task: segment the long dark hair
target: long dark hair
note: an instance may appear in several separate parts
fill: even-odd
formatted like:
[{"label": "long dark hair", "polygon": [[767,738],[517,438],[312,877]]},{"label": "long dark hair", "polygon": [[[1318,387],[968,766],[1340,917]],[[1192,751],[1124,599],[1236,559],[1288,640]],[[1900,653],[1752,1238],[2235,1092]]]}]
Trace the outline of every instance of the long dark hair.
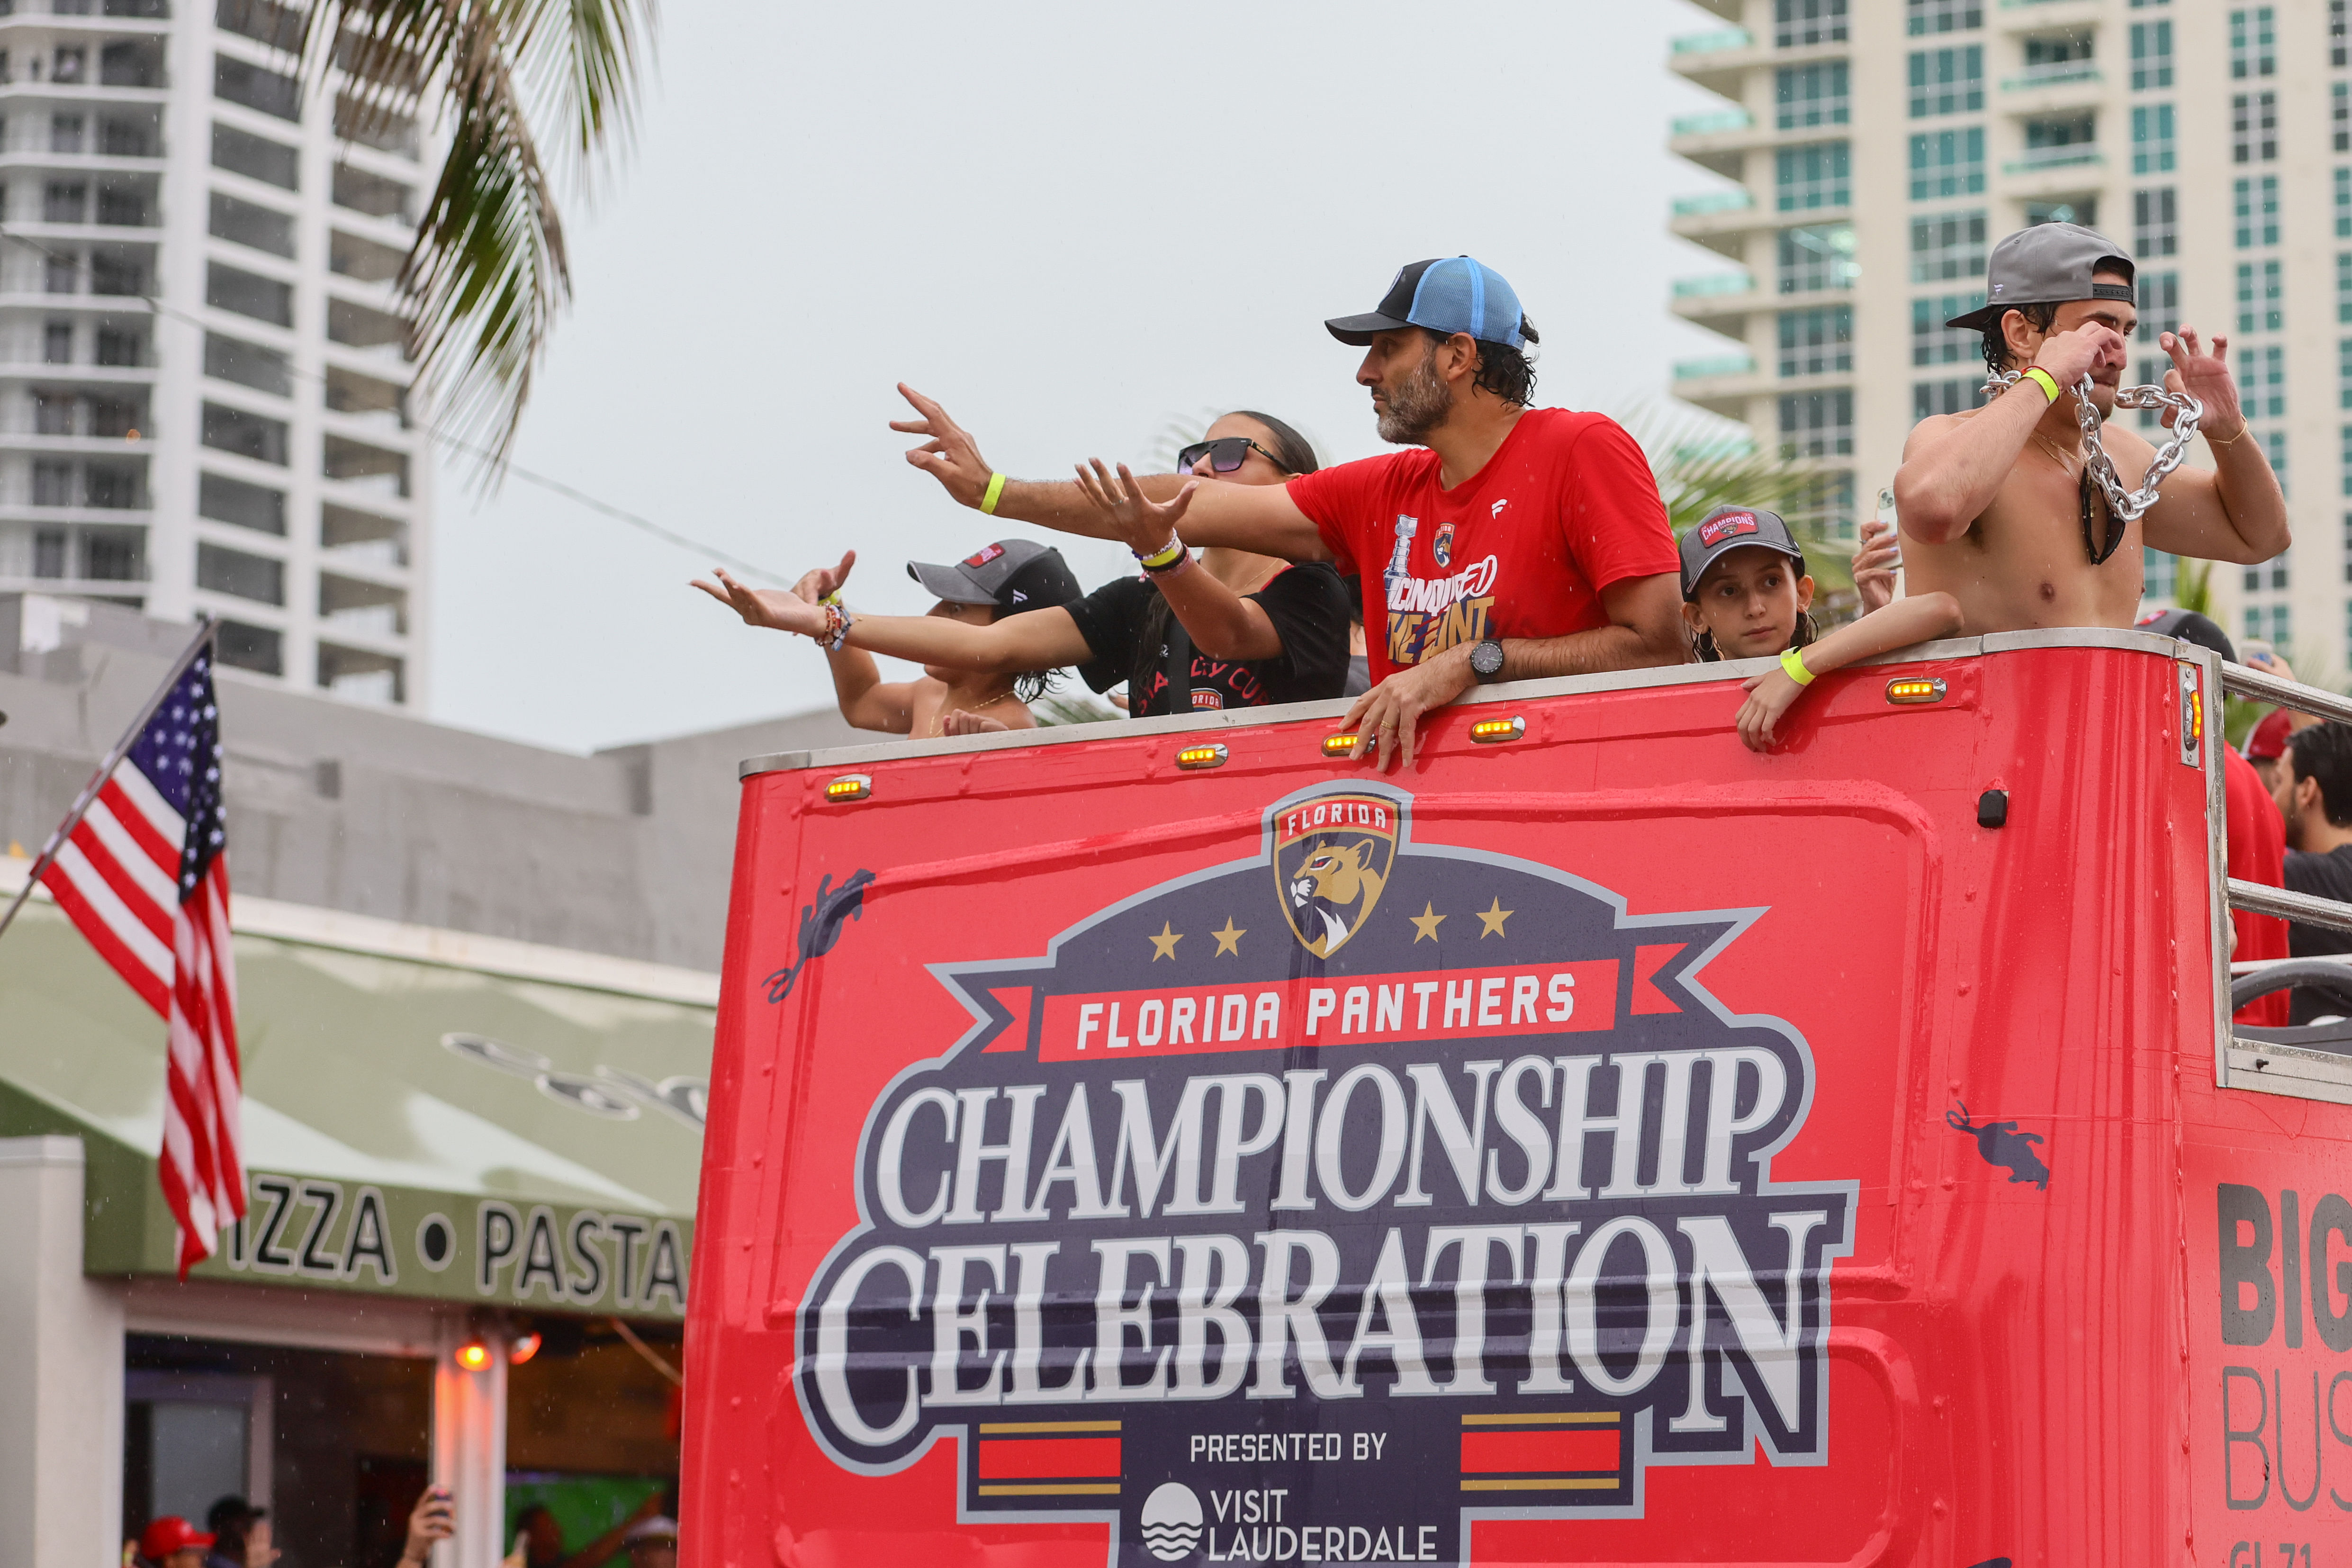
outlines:
[{"label": "long dark hair", "polygon": [[[1696,662],[1722,662],[1722,657],[1713,642],[1711,632],[1702,626],[1690,634],[1689,642],[1693,658]],[[1801,649],[1811,646],[1821,636],[1811,609],[1800,610],[1790,647]]]},{"label": "long dark hair", "polygon": [[[1291,425],[1268,414],[1250,409],[1238,409],[1220,417],[1244,417],[1260,424],[1272,437],[1276,464],[1293,477],[1318,472],[1320,462],[1310,442]],[[1167,643],[1174,613],[1164,596],[1155,593],[1149,605],[1140,629],[1143,646],[1155,650]]]}]

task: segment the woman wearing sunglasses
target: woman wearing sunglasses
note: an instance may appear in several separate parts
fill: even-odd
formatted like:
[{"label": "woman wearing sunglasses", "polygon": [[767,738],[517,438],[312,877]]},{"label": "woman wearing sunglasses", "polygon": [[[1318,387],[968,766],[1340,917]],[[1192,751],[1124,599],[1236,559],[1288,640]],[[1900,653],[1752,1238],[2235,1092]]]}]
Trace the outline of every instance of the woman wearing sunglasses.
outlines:
[{"label": "woman wearing sunglasses", "polygon": [[[1143,570],[1065,605],[977,626],[941,618],[844,615],[815,601],[837,593],[855,559],[809,574],[793,593],[751,590],[718,572],[728,602],[750,623],[822,638],[842,637],[847,646],[937,667],[983,672],[1017,672],[1074,666],[1097,692],[1127,682],[1129,712],[1143,718],[1339,697],[1347,672],[1349,609],[1341,579],[1327,563],[1298,564],[1231,549],[1208,548],[1196,559],[1168,533],[1165,514],[1143,501],[1123,465],[1114,475],[1098,462],[1077,472],[1089,501],[1134,552]],[[1276,486],[1318,467],[1312,447],[1286,423],[1254,411],[1224,415],[1180,455],[1180,467],[1204,481]],[[947,714],[946,733],[974,733],[1007,727],[984,714]]]}]

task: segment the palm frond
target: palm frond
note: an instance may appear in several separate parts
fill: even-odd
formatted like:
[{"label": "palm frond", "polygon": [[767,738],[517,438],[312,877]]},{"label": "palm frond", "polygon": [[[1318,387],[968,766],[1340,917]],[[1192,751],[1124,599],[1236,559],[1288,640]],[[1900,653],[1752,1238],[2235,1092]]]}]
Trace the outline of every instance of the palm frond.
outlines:
[{"label": "palm frond", "polygon": [[576,186],[585,192],[601,162],[621,150],[633,132],[641,61],[655,0],[310,0],[309,54],[320,79],[331,63],[344,69],[358,113],[382,121],[420,112],[435,99],[450,144],[396,287],[409,321],[409,353],[436,405],[436,427],[477,448],[478,481],[494,485],[509,455],[555,320],[571,300],[571,274],[554,176],[540,149],[541,124],[561,128],[553,145]]},{"label": "palm frond", "polygon": [[1820,517],[1830,497],[1831,477],[1810,464],[1790,460],[1758,447],[1748,429],[1692,410],[1653,403],[1639,405],[1620,418],[1650,458],[1671,525],[1677,538],[1719,505],[1759,507],[1782,514],[1806,552],[1808,567],[1822,595],[1832,599],[1852,594],[1852,543],[1831,539]]}]

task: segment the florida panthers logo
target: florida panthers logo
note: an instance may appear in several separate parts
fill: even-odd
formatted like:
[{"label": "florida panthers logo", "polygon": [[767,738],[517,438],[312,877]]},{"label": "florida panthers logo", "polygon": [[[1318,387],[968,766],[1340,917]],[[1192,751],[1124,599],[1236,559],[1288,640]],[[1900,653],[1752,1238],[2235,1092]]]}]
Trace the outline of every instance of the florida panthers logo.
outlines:
[{"label": "florida panthers logo", "polygon": [[1432,553],[1437,566],[1443,569],[1450,569],[1454,554],[1454,521],[1449,519],[1441,524],[1432,540]]},{"label": "florida panthers logo", "polygon": [[1317,957],[1329,957],[1362,928],[1381,898],[1395,858],[1398,826],[1396,804],[1382,796],[1344,791],[1303,802],[1282,812],[1276,824],[1275,868],[1284,910],[1298,941]]}]

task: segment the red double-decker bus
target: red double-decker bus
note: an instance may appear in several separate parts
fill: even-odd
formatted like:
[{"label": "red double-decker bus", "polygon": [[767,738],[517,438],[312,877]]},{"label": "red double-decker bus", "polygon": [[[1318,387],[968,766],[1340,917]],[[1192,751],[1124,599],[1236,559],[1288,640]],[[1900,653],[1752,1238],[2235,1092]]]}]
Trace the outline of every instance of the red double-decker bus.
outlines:
[{"label": "red double-decker bus", "polygon": [[[1355,760],[1336,704],[762,758],[747,763],[689,1314],[687,1558],[698,1565],[1435,1563],[2329,1565],[2352,1555],[2352,1030],[2233,1030],[2218,722],[2226,668],[2209,654],[2142,634],[2083,631],[1944,642],[1821,679],[1768,756],[1736,742],[1737,664],[1491,687],[1439,713],[1413,768],[1379,775]],[[2352,704],[2231,669],[2231,685],[2352,717]],[[2241,887],[2241,902],[2341,925],[2347,910]],[[2329,975],[2299,965],[2240,978],[2239,995]]]}]

